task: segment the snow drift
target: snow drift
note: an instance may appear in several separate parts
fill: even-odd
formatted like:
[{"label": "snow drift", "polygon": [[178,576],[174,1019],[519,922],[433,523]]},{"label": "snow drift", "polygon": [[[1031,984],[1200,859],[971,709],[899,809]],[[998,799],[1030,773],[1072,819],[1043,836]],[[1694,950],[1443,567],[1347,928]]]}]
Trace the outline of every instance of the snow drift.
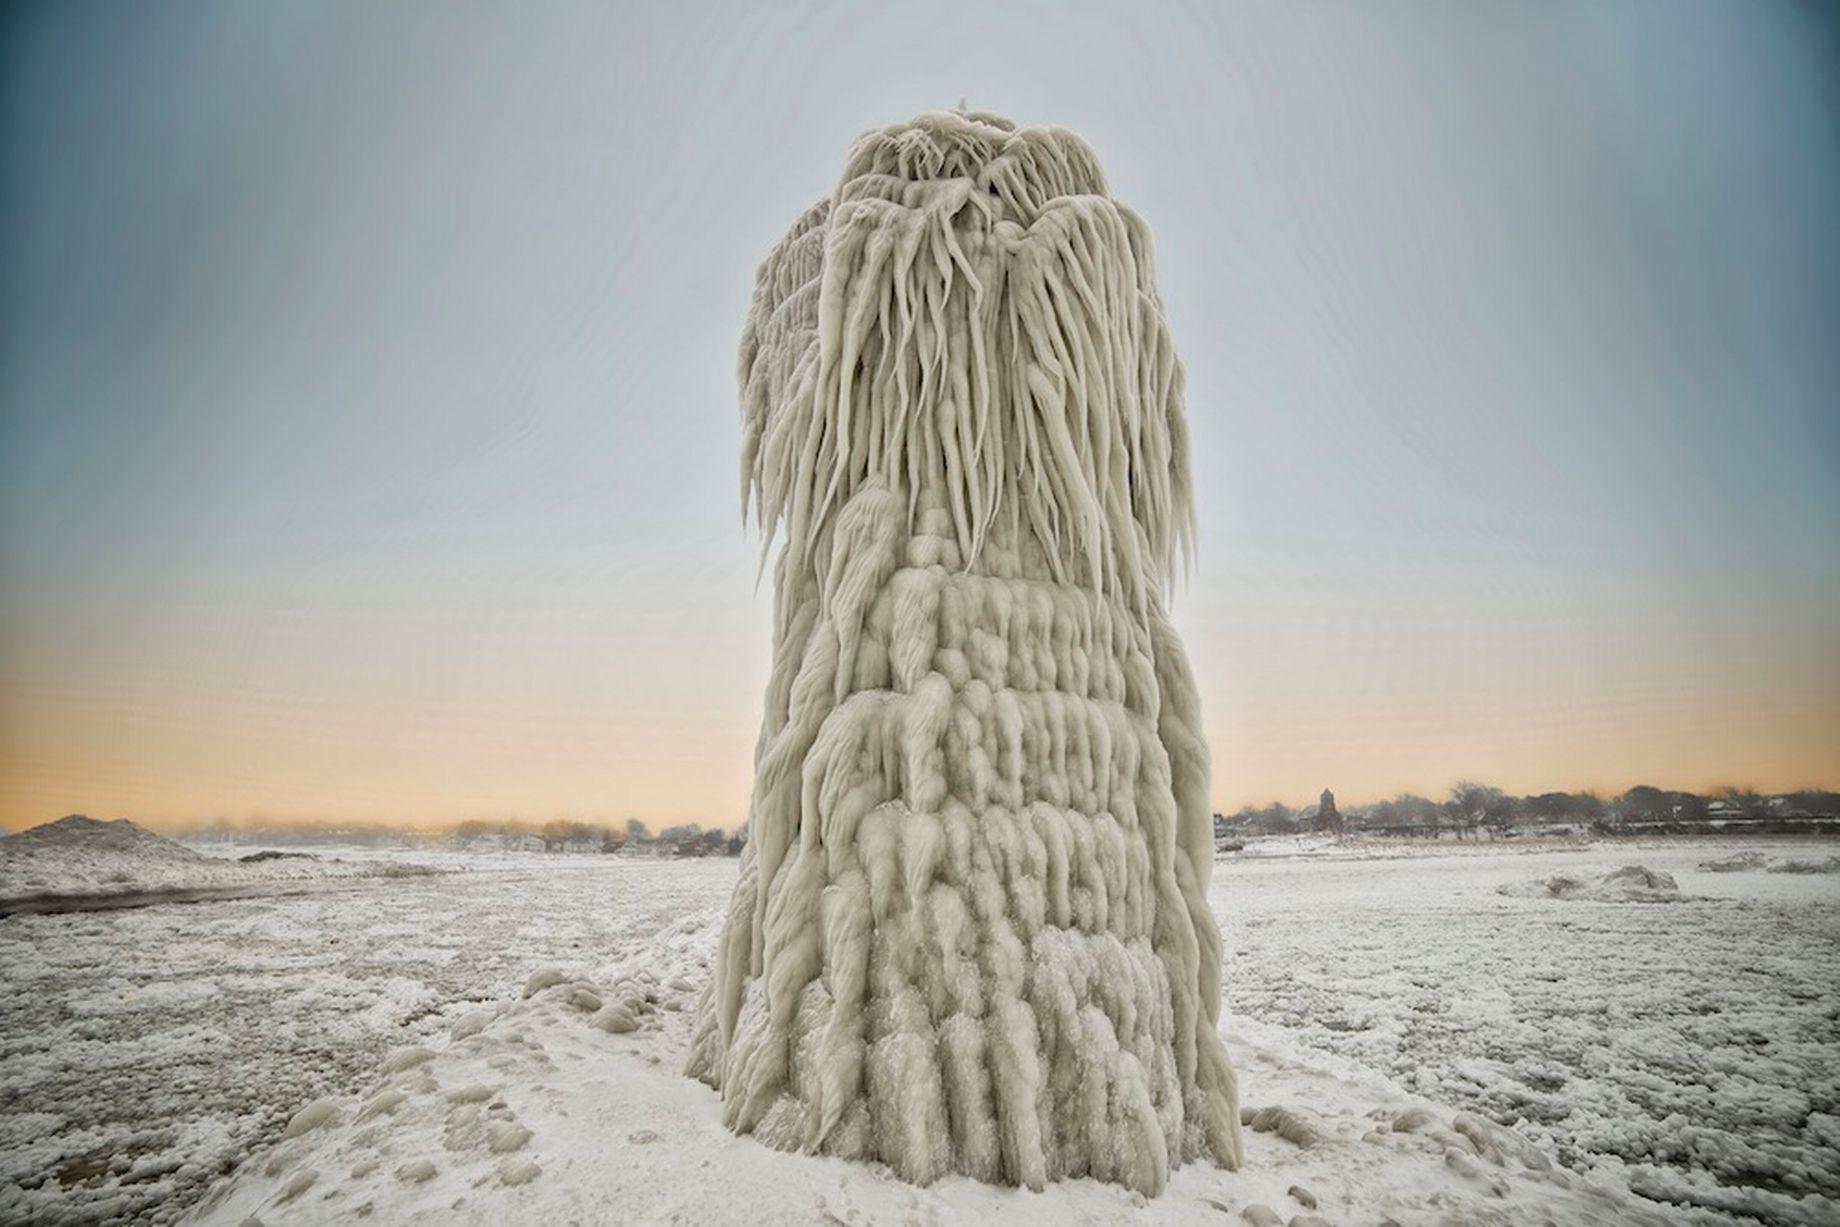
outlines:
[{"label": "snow drift", "polygon": [[1703,872],[1722,873],[1742,872],[1764,868],[1768,858],[1762,853],[1754,851],[1744,851],[1729,855],[1723,858],[1700,862],[1698,868]]},{"label": "snow drift", "polygon": [[1756,851],[1744,851],[1719,860],[1701,862],[1699,868],[1706,872],[1724,873],[1760,870],[1773,874],[1814,875],[1840,873],[1840,856],[1771,859]]},{"label": "snow drift", "polygon": [[1192,673],[1164,609],[1164,591],[1193,526],[1181,373],[1154,283],[1148,227],[1110,195],[1091,149],[1070,133],[960,112],[926,114],[858,140],[837,191],[803,215],[761,267],[741,349],[744,489],[770,550],[776,539],[774,647],[749,818],[751,834],[710,990],[700,1003],[688,1072],[722,1091],[727,1126],[780,1148],[886,1162],[906,1180],[924,1184],[949,1171],[1039,1189],[1049,1180],[1088,1175],[1154,1195],[1180,1162],[1205,1157],[1237,1167],[1242,1145],[1234,1075],[1219,1036],[1221,940],[1205,897],[1212,861],[1208,766]]},{"label": "snow drift", "polygon": [[1825,874],[1840,873],[1840,856],[1831,856],[1823,859],[1785,859],[1772,862],[1767,866],[1767,872],[1782,874]]},{"label": "snow drift", "polygon": [[1538,898],[1550,898],[1607,902],[1676,902],[1682,898],[1674,877],[1670,874],[1633,864],[1589,880],[1563,875],[1522,883],[1504,885],[1497,889],[1499,894]]}]

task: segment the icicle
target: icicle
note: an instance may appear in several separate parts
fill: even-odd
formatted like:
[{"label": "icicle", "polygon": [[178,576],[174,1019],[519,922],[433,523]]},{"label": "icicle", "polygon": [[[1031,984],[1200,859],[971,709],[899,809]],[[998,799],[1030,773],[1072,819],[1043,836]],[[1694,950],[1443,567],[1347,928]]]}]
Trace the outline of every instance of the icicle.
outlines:
[{"label": "icicle", "polygon": [[883,1161],[918,1183],[950,1171],[1039,1189],[1049,1179],[1088,1175],[1156,1194],[1175,1164],[1202,1157],[1237,1167],[1241,1153],[1235,1080],[1218,1035],[1220,936],[1204,899],[1212,861],[1207,766],[1192,675],[1163,608],[1170,580],[1194,535],[1181,374],[1153,282],[1148,228],[1110,197],[1093,153],[1075,135],[962,111],[929,113],[860,138],[834,195],[806,212],[761,267],[741,350],[743,500],[763,531],[763,565],[776,540],[774,648],[743,867],[711,990],[699,1008],[689,1072],[722,1091],[729,1125],[776,1146]]}]

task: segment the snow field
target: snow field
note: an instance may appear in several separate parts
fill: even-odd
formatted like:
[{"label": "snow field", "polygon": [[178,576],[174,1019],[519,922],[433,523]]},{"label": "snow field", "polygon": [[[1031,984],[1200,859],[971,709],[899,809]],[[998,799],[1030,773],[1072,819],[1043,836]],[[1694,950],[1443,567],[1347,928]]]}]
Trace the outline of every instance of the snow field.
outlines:
[{"label": "snow field", "polygon": [[[1226,934],[1226,1033],[1345,1058],[1350,1076],[1382,1076],[1405,1091],[1509,1125],[1575,1172],[1721,1221],[1729,1214],[1779,1222],[1840,1221],[1840,878],[1766,872],[1767,864],[1825,860],[1827,848],[1684,842],[1674,845],[1445,854],[1386,860],[1227,860],[1217,870],[1212,900]],[[1618,878],[1624,902],[1524,888],[1560,878],[1600,887],[1631,863],[1675,879],[1679,899],[1656,904],[1646,878]],[[1748,869],[1719,871],[1713,864],[1747,853]]]},{"label": "snow field", "polygon": [[[1241,1174],[1189,1163],[1157,1199],[1098,1180],[1065,1180],[1035,1191],[997,1186],[951,1174],[917,1187],[884,1165],[786,1153],[724,1131],[715,1095],[677,1072],[689,1048],[692,1008],[708,976],[721,911],[712,909],[681,921],[596,973],[545,967],[528,978],[523,997],[461,1016],[446,1042],[397,1050],[353,1091],[311,1101],[297,1112],[280,1141],[211,1193],[188,1220],[203,1223],[313,1223],[352,1216],[376,1221],[710,1223],[810,1222],[1185,1223],[1239,1213],[1245,1221],[1303,1226],[1340,1221],[1641,1223],[1665,1221],[1630,1198],[1560,1171],[1539,1148],[1473,1114],[1447,1112],[1379,1084],[1359,1086],[1287,1054],[1235,1044],[1233,1057],[1255,1074],[1267,1106],[1246,1111],[1249,1163]],[[610,1030],[601,1023],[611,1008],[636,1025]]]},{"label": "snow field", "polygon": [[[1308,1214],[1328,1222],[1834,1222],[1834,1076],[1840,1068],[1840,878],[1699,867],[1745,849],[1686,845],[1397,856],[1382,860],[1230,859],[1218,864],[1210,900],[1226,936],[1223,1032],[1245,1089],[1247,1163],[1240,1173],[1186,1164],[1156,1200],[1081,1179],[1029,1194],[950,1177],[918,1189],[881,1166],[776,1152],[723,1129],[717,1096],[681,1074],[691,1006],[707,981],[737,872],[734,861],[671,862],[513,855],[450,859],[474,871],[364,883],[351,893],[5,919],[0,933],[0,1220],[64,1223],[203,1221],[321,1222],[372,1206],[369,1221],[392,1222],[423,1210],[446,1221],[670,1221],[1140,1221],[1226,1221],[1264,1205],[1283,1223]],[[1498,886],[1562,876],[1591,881],[1632,862],[1674,876],[1683,899],[1664,905],[1503,896]],[[1764,863],[1824,860],[1824,849],[1771,847]],[[390,1054],[418,1047],[432,1057],[388,1071]],[[236,1174],[208,1211],[198,1206],[226,1168]],[[621,993],[639,983],[656,997],[629,1011]]]}]

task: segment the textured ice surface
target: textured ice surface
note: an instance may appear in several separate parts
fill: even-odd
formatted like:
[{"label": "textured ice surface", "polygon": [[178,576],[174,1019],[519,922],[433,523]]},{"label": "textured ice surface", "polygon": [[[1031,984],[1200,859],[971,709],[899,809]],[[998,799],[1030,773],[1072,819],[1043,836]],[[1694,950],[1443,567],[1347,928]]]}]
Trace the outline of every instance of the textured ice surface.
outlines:
[{"label": "textured ice surface", "polygon": [[1155,287],[1147,227],[1110,196],[1090,148],[1068,132],[961,113],[935,113],[862,137],[833,196],[806,213],[762,266],[741,349],[745,485],[769,545],[776,539],[774,647],[741,877],[688,1070],[723,1092],[728,1126],[780,1148],[880,1161],[920,1185],[952,1172],[1039,1190],[1049,1180],[1088,1175],[1155,1195],[1185,1159],[1237,1166],[1241,1142],[1234,1077],[1218,1034],[1220,935],[1204,899],[1213,858],[1208,767],[1193,679],[1162,598],[1192,523],[1181,376]]},{"label": "textured ice surface", "polygon": [[[1234,1045],[1258,1107],[1247,1109],[1246,1162],[1240,1173],[1189,1163],[1153,1201],[1116,1183],[1069,1178],[1032,1193],[947,1174],[923,1189],[891,1179],[886,1166],[775,1151],[719,1128],[721,1106],[704,1087],[674,1075],[691,1039],[690,1004],[712,961],[724,911],[714,900],[694,907],[687,896],[678,921],[609,934],[616,957],[598,966],[549,961],[541,986],[464,1016],[430,1061],[393,1073],[387,1060],[337,1094],[330,1122],[266,1150],[208,1196],[194,1217],[205,1223],[308,1224],[329,1221],[779,1223],[1194,1223],[1237,1217],[1303,1227],[1326,1222],[1655,1223],[1660,1215],[1628,1195],[1575,1177],[1515,1130],[1407,1094],[1381,1079],[1337,1075],[1294,1051]],[[580,992],[631,1006],[637,1025],[631,1033],[607,1035],[575,1003]],[[684,892],[663,867],[634,886]],[[387,1114],[366,1120],[367,1104],[392,1103]]]},{"label": "textured ice surface", "polygon": [[[1513,1127],[1572,1170],[1681,1207],[1686,1221],[1723,1221],[1724,1213],[1774,1222],[1840,1222],[1840,889],[1833,877],[1723,871],[1723,861],[1824,860],[1825,849],[1683,843],[1573,851],[1477,851],[1391,861],[1231,860],[1218,867],[1213,902],[1228,923],[1227,1000],[1240,1012],[1225,1023],[1260,1044],[1339,1055],[1350,1078],[1372,1070],[1414,1093]],[[1677,880],[1680,899],[1665,905],[1496,892],[1503,880],[1600,882],[1632,860]]]},{"label": "textured ice surface", "polygon": [[[579,958],[582,950],[616,950],[688,913],[713,912],[733,888],[734,862],[678,864],[532,855],[466,858],[416,853],[409,860],[441,862],[449,875],[363,878],[344,892],[0,919],[0,1222],[169,1222],[259,1144],[276,1139],[299,1110],[377,1070],[394,1052],[445,1035],[451,1023],[520,993],[533,970]],[[625,886],[631,875],[645,875],[643,890]],[[339,854],[358,863],[368,854],[356,850]],[[402,858],[371,856],[384,868]]]},{"label": "textured ice surface", "polygon": [[[367,883],[358,893],[0,920],[0,1222],[167,1222],[197,1203],[219,1171],[238,1170],[208,1221],[269,1223],[376,1222],[868,1222],[1228,1222],[1253,1203],[1342,1223],[1637,1221],[1642,1206],[1678,1222],[1836,1222],[1835,1070],[1840,1068],[1840,878],[1697,871],[1737,849],[1688,843],[1679,847],[1332,860],[1231,860],[1217,867],[1211,899],[1229,939],[1227,1043],[1255,1121],[1239,1173],[1191,1163],[1146,1205],[1120,1186],[1068,1180],[1033,1195],[948,1176],[921,1191],[877,1166],[778,1153],[724,1131],[717,1097],[680,1076],[695,989],[708,975],[736,877],[736,864],[513,855],[460,860],[480,871]],[[1502,880],[1600,875],[1632,860],[1675,875],[1687,899],[1664,907],[1498,896]],[[1457,1127],[1467,1115],[1538,1148],[1576,1187],[1533,1178],[1539,1163]],[[602,1032],[574,995],[586,983],[604,1004],[642,1001],[631,1032]],[[495,1154],[486,1137],[496,1099],[533,1135],[515,1153]],[[339,1116],[285,1143],[279,1135],[297,1112],[330,1097]],[[435,1056],[396,1075],[382,1073],[390,1053],[418,1045]],[[564,979],[523,999],[532,972],[560,968]],[[1829,849],[1783,846],[1769,858],[1820,861]],[[302,1169],[318,1178],[285,1205],[277,1200]],[[1589,1194],[1586,1182],[1663,1201]],[[1294,1184],[1320,1201],[1314,1210],[1288,1194]],[[633,983],[649,971],[655,1002]]]}]

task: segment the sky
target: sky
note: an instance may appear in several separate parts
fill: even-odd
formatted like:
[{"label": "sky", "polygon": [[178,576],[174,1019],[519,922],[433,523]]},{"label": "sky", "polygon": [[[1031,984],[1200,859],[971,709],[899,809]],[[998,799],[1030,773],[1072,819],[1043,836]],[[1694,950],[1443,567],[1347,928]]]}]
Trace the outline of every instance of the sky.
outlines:
[{"label": "sky", "polygon": [[1325,785],[1351,803],[1478,778],[1508,789],[1833,785],[1840,775],[1840,23],[1821,6],[1769,3],[696,4],[275,3],[11,4],[0,19],[0,825],[21,827],[75,811],[165,824],[209,817],[437,823],[472,817],[737,824],[744,816],[768,657],[768,599],[740,513],[734,352],[757,263],[801,210],[833,189],[854,136],[926,109],[968,105],[1080,132],[1156,236],[1163,299],[1187,370],[1201,549],[1172,602],[1201,686],[1217,806],[1312,799]]}]

